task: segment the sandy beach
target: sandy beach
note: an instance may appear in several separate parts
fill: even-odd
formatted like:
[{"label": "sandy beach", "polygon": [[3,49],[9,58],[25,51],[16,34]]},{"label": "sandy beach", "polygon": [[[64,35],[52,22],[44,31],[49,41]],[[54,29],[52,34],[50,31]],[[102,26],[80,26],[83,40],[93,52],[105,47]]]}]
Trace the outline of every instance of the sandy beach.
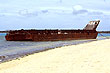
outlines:
[{"label": "sandy beach", "polygon": [[66,46],[59,48],[57,48],[43,52],[37,53],[27,56],[23,58],[18,59],[11,61],[0,64],[0,73],[109,73],[110,71],[110,39],[106,39],[106,40],[95,41],[87,43],[80,44],[78,45]]}]

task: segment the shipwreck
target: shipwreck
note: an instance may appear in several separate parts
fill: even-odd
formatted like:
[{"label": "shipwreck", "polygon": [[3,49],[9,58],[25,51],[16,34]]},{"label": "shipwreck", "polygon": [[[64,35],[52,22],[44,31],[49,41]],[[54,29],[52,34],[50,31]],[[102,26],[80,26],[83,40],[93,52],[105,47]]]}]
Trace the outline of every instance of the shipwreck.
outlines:
[{"label": "shipwreck", "polygon": [[7,41],[52,41],[67,40],[72,40],[87,39],[96,39],[96,38],[98,34],[98,32],[96,30],[97,27],[100,21],[101,20],[96,20],[98,21],[91,21],[86,25],[87,26],[83,29],[74,30],[76,29],[65,30],[51,29],[37,30],[38,29],[34,30],[30,29],[32,30],[22,30],[24,29],[18,30],[11,30],[7,33],[5,37]]}]

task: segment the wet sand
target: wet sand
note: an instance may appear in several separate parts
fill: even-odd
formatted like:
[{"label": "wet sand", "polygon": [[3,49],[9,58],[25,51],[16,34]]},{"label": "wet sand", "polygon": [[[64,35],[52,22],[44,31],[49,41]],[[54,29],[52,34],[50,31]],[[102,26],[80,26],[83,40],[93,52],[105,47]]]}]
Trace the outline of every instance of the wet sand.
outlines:
[{"label": "wet sand", "polygon": [[110,53],[110,39],[106,39],[108,40],[103,40],[95,41],[87,43],[80,44],[78,45],[66,46],[59,48],[57,48],[50,50],[38,53],[30,55],[26,57],[11,61],[0,64],[0,73],[109,73],[110,71]]}]

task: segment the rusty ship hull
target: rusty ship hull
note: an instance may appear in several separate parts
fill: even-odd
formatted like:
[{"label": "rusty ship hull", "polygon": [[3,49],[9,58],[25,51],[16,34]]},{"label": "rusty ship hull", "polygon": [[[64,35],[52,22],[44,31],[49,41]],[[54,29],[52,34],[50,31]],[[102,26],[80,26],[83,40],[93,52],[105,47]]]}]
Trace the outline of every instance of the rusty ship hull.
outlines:
[{"label": "rusty ship hull", "polygon": [[84,29],[80,30],[73,30],[75,29],[71,30],[57,30],[59,29],[55,30],[47,30],[49,29],[41,30],[17,30],[9,31],[5,37],[7,41],[52,41],[67,40],[72,40],[87,39],[96,39],[96,38],[98,34],[98,31],[97,33],[96,29],[100,21],[91,21],[91,23],[87,24],[87,25]]},{"label": "rusty ship hull", "polygon": [[98,33],[96,32],[98,31],[93,30],[95,31],[91,30],[25,30],[21,31],[23,30],[20,30],[16,31],[11,31],[9,35],[8,33],[5,37],[7,41],[51,41],[66,40],[70,40],[85,39],[96,39]]}]

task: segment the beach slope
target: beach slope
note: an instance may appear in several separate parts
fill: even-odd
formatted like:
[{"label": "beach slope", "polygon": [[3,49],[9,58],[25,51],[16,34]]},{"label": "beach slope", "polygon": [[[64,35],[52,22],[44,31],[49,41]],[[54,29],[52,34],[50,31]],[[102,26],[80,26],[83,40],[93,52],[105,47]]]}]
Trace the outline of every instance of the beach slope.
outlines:
[{"label": "beach slope", "polygon": [[67,46],[59,48],[57,48],[43,52],[38,53],[30,55],[26,57],[15,60],[8,62],[7,62],[0,64],[0,73],[109,73],[110,71],[110,39],[106,39],[108,40],[92,41],[94,42],[85,43],[77,45]]}]

